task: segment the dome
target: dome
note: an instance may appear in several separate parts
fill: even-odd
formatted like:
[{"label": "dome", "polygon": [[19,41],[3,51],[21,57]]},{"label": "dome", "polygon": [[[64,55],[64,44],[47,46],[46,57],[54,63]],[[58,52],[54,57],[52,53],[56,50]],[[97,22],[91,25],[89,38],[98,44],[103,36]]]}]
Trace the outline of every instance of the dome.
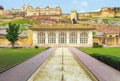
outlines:
[{"label": "dome", "polygon": [[4,10],[3,6],[0,5],[0,10]]}]

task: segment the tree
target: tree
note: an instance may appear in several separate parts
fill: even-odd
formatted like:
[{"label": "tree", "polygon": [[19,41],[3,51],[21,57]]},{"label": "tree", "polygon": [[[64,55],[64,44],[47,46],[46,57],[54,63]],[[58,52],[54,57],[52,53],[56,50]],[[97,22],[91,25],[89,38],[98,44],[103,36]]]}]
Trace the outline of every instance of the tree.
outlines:
[{"label": "tree", "polygon": [[14,47],[14,45],[16,41],[17,41],[20,34],[21,34],[22,30],[20,32],[20,25],[19,24],[17,25],[18,24],[13,24],[9,23],[9,28],[6,29],[6,33],[8,33],[4,36],[11,42],[12,46],[13,49]]}]

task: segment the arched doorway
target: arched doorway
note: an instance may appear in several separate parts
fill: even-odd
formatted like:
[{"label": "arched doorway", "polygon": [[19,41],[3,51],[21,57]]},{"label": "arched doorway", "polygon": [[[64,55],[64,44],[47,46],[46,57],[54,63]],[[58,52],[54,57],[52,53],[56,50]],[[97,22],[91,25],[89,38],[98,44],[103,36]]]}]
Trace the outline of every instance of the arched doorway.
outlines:
[{"label": "arched doorway", "polygon": [[45,33],[43,32],[39,32],[38,35],[38,44],[45,44]]},{"label": "arched doorway", "polygon": [[48,44],[55,44],[56,42],[56,34],[53,32],[49,32],[48,35]]},{"label": "arched doorway", "polygon": [[88,33],[86,32],[81,32],[80,35],[80,44],[87,44],[88,42]]},{"label": "arched doorway", "polygon": [[59,35],[59,44],[66,44],[67,40],[66,42],[67,39],[66,32],[60,32]]},{"label": "arched doorway", "polygon": [[69,43],[72,44],[77,44],[77,32],[70,32],[69,39]]}]

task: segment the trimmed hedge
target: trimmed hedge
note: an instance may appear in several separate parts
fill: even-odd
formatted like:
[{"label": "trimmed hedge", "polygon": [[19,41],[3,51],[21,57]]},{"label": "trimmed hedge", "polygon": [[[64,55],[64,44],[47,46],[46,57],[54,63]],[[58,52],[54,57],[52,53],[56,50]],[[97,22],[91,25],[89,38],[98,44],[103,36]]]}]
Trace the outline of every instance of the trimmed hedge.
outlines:
[{"label": "trimmed hedge", "polygon": [[93,46],[93,48],[103,48],[103,45],[99,45],[98,43],[94,43]]},{"label": "trimmed hedge", "polygon": [[107,64],[116,69],[120,71],[120,58],[118,57],[113,56],[109,55],[104,55],[93,53],[95,54],[90,55],[93,57]]},{"label": "trimmed hedge", "polygon": [[40,47],[38,46],[34,46],[35,49],[36,47],[36,49]]}]

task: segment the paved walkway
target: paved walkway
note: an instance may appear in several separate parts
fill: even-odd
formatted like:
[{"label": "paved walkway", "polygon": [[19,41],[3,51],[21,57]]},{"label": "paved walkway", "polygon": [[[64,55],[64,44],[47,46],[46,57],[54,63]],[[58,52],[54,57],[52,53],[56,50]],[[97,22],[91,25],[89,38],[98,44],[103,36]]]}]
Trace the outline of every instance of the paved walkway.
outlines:
[{"label": "paved walkway", "polygon": [[61,47],[57,48],[50,58],[42,65],[43,66],[39,68],[28,81],[92,81],[80,65],[77,61],[73,56],[73,55],[68,48],[64,47]]},{"label": "paved walkway", "polygon": [[[53,47],[48,50],[24,62],[8,70],[1,74],[0,75],[0,81],[26,81],[38,68],[38,67],[42,65],[42,64],[47,58],[48,57],[54,52],[55,48],[56,47]],[[73,47],[68,48],[77,56],[79,60],[81,60],[82,63],[88,68],[90,72],[92,72],[95,77],[96,75],[96,78],[100,81],[120,81],[120,72],[116,70],[101,62],[95,59],[84,53]],[[68,52],[64,53],[67,55]],[[59,57],[58,55],[57,57]],[[56,62],[55,60],[54,62]]]},{"label": "paved walkway", "polygon": [[109,66],[91,57],[83,52],[82,52],[79,50],[73,47],[68,48],[73,52],[84,65],[88,68],[90,72],[92,72],[95,77],[96,75],[96,78],[100,81],[120,81],[120,72],[117,70],[116,70]]},{"label": "paved walkway", "polygon": [[50,54],[52,54],[55,49],[55,47],[53,47],[49,49],[48,50],[41,53],[36,56],[35,56],[32,58],[14,67],[6,71],[1,74],[0,75],[0,81],[26,81],[38,68],[47,58],[48,56],[49,58]]}]

